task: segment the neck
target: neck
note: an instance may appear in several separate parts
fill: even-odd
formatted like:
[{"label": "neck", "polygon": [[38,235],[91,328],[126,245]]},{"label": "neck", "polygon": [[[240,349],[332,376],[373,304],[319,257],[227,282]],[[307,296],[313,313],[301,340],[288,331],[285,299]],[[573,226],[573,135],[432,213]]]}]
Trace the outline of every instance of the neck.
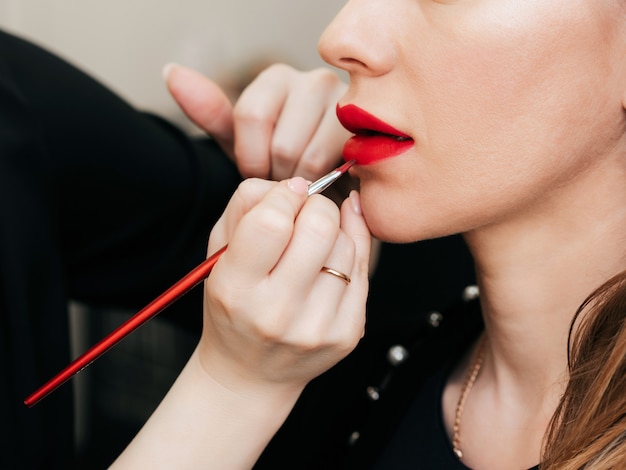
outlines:
[{"label": "neck", "polygon": [[[591,292],[608,279],[624,269],[626,221],[626,170],[603,176],[604,184],[597,184],[592,180],[575,188],[577,194],[568,194],[569,188],[563,188],[532,212],[464,235],[475,261],[486,333],[485,354],[479,375],[467,400],[461,426],[461,446],[466,464],[475,468],[527,468],[539,462],[543,437],[566,385],[568,338],[572,318],[580,305]],[[444,396],[447,423],[450,429],[454,420],[452,413],[460,395],[461,381],[456,375]],[[480,452],[487,441],[495,450],[489,453]],[[490,430],[485,431],[480,423],[490,422]],[[467,364],[459,369],[466,372]]]},{"label": "neck", "polygon": [[571,320],[576,310],[589,293],[613,275],[623,270],[626,257],[626,244],[624,238],[626,231],[626,170],[599,169],[596,176],[556,190],[539,206],[519,217],[465,235],[475,260],[487,335],[489,339],[485,371],[501,383],[512,382],[516,391],[537,397],[538,386],[547,391],[562,378],[567,368],[567,341]]}]

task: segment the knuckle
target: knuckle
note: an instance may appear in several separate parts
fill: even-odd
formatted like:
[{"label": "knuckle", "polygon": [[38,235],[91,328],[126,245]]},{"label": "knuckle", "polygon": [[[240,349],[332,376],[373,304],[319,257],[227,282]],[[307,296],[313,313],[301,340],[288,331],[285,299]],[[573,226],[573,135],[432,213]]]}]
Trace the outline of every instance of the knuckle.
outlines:
[{"label": "knuckle", "polygon": [[291,347],[299,354],[303,356],[310,356],[321,351],[329,348],[329,335],[325,324],[313,322],[307,322],[304,324],[300,324],[297,330],[293,331],[290,340]]},{"label": "knuckle", "polygon": [[355,328],[346,331],[343,335],[338,338],[335,344],[338,351],[340,351],[342,355],[346,355],[353,351],[356,348],[362,337],[363,328]]},{"label": "knuckle", "polygon": [[338,211],[326,210],[328,211],[312,211],[302,223],[304,229],[315,237],[324,240],[334,240],[337,238],[339,231],[339,222]]},{"label": "knuckle", "polygon": [[252,327],[254,334],[267,344],[285,344],[285,337],[290,324],[290,318],[277,310],[273,314],[259,315],[255,315],[254,323]]},{"label": "knuckle", "polygon": [[275,136],[271,143],[271,147],[270,151],[273,158],[280,162],[288,162],[298,158],[299,156],[299,147],[293,138],[282,138],[278,136]]},{"label": "knuckle", "polygon": [[298,341],[297,348],[300,353],[304,355],[311,355],[325,348],[326,347],[326,343],[323,339],[316,335],[312,335],[302,338]]},{"label": "knuckle", "polygon": [[329,160],[334,162],[334,159],[324,158],[321,151],[317,151],[317,149],[313,152],[316,156],[316,158],[303,158],[301,163],[303,169],[306,174],[321,175],[328,171]]},{"label": "knuckle", "polygon": [[261,232],[273,234],[281,234],[291,232],[293,228],[293,218],[291,217],[282,210],[274,205],[264,205],[258,207],[258,209],[254,212],[255,222]]},{"label": "knuckle", "polygon": [[283,343],[283,336],[284,330],[280,325],[275,322],[274,323],[262,322],[255,322],[253,330],[255,334],[261,339],[263,343],[268,344],[272,344]]},{"label": "knuckle", "polygon": [[234,195],[234,196],[244,203],[245,206],[248,206],[252,203],[257,200],[259,196],[263,191],[266,187],[266,183],[264,180],[256,178],[248,178],[240,182]]},{"label": "knuckle", "polygon": [[258,183],[258,180],[254,178],[250,178],[242,180],[238,185],[236,193],[240,196],[245,198],[247,196],[254,194]]},{"label": "knuckle", "polygon": [[281,62],[277,62],[270,65],[263,70],[259,75],[260,78],[272,77],[276,75],[281,76],[285,74],[291,74],[296,70],[293,67]]},{"label": "knuckle", "polygon": [[241,298],[231,286],[232,283],[225,282],[218,278],[210,277],[209,281],[206,284],[206,299],[210,299],[211,305],[216,306],[220,311],[225,312],[228,317],[231,315],[227,313],[238,311],[239,302]]},{"label": "knuckle", "polygon": [[235,121],[244,126],[253,127],[264,127],[269,121],[267,110],[264,106],[257,106],[256,103],[247,103],[246,105],[242,104],[236,105],[233,110],[233,116]]}]

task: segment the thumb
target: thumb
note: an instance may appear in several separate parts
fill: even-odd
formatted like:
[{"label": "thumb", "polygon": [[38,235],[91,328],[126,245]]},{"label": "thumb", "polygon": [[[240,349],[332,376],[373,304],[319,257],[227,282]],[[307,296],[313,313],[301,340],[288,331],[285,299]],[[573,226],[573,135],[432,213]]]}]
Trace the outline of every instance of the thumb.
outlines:
[{"label": "thumb", "polygon": [[164,79],[169,92],[186,116],[195,124],[214,138],[226,153],[232,158],[234,154],[233,109],[232,103],[226,94],[217,84],[193,69],[176,64],[167,64],[163,70]]}]

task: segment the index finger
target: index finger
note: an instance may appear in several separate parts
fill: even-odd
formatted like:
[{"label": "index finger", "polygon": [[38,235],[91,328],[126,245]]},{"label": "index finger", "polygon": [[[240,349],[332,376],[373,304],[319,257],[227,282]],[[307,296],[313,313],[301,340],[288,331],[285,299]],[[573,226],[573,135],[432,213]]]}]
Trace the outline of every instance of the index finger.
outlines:
[{"label": "index finger", "polygon": [[239,288],[253,287],[270,273],[279,261],[290,241],[292,236],[296,219],[307,197],[308,182],[302,178],[298,177],[278,183],[264,196],[259,203],[249,210],[241,219],[236,227],[228,244],[229,247],[216,265],[214,272],[218,268],[224,279],[237,279]]},{"label": "index finger", "polygon": [[249,177],[269,178],[271,170],[271,144],[274,128],[288,94],[288,80],[283,70],[277,65],[263,71],[243,92],[235,105],[233,114],[234,118],[235,140],[234,148],[237,165],[242,175]]}]

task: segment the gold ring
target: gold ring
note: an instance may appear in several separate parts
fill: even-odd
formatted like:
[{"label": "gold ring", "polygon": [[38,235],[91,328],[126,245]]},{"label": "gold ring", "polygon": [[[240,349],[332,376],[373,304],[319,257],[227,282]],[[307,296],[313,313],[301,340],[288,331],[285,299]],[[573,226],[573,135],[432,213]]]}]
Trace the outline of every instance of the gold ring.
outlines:
[{"label": "gold ring", "polygon": [[350,277],[347,275],[343,273],[328,267],[325,266],[321,268],[321,271],[332,275],[340,279],[346,283],[347,286],[351,281]]}]

